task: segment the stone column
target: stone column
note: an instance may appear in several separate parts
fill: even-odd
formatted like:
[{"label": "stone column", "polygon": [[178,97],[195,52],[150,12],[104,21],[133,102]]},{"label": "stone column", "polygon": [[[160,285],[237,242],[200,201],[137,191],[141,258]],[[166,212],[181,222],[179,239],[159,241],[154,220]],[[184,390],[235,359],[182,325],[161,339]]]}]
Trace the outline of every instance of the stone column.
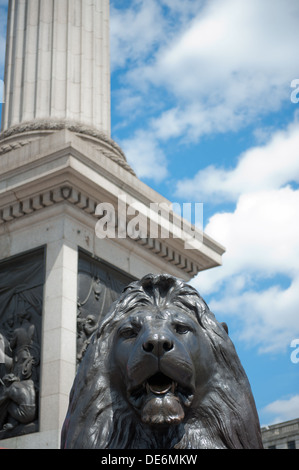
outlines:
[{"label": "stone column", "polygon": [[[69,394],[76,371],[77,305],[77,287],[78,253],[77,246],[63,235],[61,238],[47,244],[46,271],[46,279],[44,293],[43,331],[41,391],[40,396],[40,433],[39,442],[44,447],[60,447],[60,431],[64,421],[69,398]],[[61,220],[57,228],[63,225],[65,231],[65,223]]]},{"label": "stone column", "polygon": [[110,62],[109,39],[109,0],[9,0],[5,78],[5,103],[2,118],[2,132],[13,126],[36,120],[71,121],[92,127],[110,136]]}]

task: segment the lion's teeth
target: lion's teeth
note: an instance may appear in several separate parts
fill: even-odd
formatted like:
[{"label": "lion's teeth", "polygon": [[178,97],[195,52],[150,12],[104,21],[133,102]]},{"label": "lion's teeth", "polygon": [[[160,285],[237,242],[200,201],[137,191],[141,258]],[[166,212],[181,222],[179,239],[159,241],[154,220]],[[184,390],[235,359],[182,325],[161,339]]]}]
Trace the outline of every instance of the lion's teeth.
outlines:
[{"label": "lion's teeth", "polygon": [[150,384],[146,383],[146,389],[147,393],[153,393],[157,395],[164,395],[170,391],[173,393],[174,393],[176,386],[175,382],[170,385],[164,387],[164,388],[156,386],[148,385]]}]

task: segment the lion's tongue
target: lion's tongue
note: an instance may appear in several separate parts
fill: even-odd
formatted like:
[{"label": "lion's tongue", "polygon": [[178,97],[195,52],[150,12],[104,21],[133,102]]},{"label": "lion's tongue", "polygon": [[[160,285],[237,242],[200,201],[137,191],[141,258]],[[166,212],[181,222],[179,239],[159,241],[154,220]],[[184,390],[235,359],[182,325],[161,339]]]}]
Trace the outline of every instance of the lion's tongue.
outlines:
[{"label": "lion's tongue", "polygon": [[146,386],[147,388],[148,393],[149,391],[155,394],[165,394],[174,388],[174,382],[168,377],[161,373],[157,373],[147,381],[147,382]]}]

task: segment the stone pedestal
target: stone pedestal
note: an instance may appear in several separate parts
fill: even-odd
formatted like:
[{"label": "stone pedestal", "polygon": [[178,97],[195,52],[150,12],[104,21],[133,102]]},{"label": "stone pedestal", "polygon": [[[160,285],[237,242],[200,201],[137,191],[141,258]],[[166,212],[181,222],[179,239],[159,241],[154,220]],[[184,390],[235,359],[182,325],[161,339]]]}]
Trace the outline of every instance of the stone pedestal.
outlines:
[{"label": "stone pedestal", "polygon": [[[152,237],[147,230],[152,221],[160,231],[169,228],[169,218],[157,216],[150,204],[170,204],[162,196],[138,180],[122,151],[110,137],[109,45],[109,0],[10,0],[9,9],[5,83],[6,92],[0,139],[0,277],[5,285],[0,292],[0,345],[5,356],[0,368],[0,447],[19,449],[59,449],[61,428],[66,414],[70,389],[76,373],[76,369],[95,325],[103,316],[124,285],[149,273],[166,273],[188,280],[202,270],[220,265],[224,248],[204,234],[192,239],[192,249],[186,249],[186,239],[190,238],[187,224],[182,228],[182,218],[171,212],[171,227],[168,238]],[[102,237],[97,228],[102,212],[101,203],[113,209],[116,223],[116,237]],[[145,223],[140,233],[133,237],[126,231],[135,214],[127,214],[127,207],[138,207]],[[41,272],[32,278],[31,268],[38,255]],[[125,215],[125,236],[118,230]],[[17,382],[18,401],[12,393]],[[23,411],[17,420],[12,414]],[[21,342],[18,347],[14,346],[17,337]],[[21,276],[13,274],[22,269]],[[22,263],[25,255],[25,269]]]},{"label": "stone pedestal", "polygon": [[[204,234],[201,241],[195,240],[195,249],[185,249],[184,232],[178,239],[171,236],[165,239],[137,238],[99,238],[96,233],[96,225],[99,219],[97,212],[98,203],[110,202],[118,213],[118,197],[126,198],[129,204],[137,203],[146,209],[152,203],[167,202],[163,197],[138,180],[111,142],[67,129],[46,132],[43,127],[40,138],[30,130],[22,133],[11,134],[0,142],[0,193],[1,197],[0,216],[0,260],[18,259],[18,255],[45,247],[44,286],[43,293],[39,406],[39,431],[1,441],[2,447],[15,448],[59,448],[60,432],[67,408],[69,392],[76,372],[78,349],[78,314],[80,307],[85,308],[84,299],[78,299],[79,259],[84,255],[86,259],[97,263],[103,272],[114,271],[125,281],[139,278],[148,273],[168,273],[187,280],[194,276],[198,271],[220,265],[224,249]],[[102,285],[97,274],[91,281]],[[174,215],[175,224],[182,220]],[[101,295],[95,287],[94,296]],[[160,229],[164,222],[160,219]],[[109,153],[114,155],[114,162]]]}]

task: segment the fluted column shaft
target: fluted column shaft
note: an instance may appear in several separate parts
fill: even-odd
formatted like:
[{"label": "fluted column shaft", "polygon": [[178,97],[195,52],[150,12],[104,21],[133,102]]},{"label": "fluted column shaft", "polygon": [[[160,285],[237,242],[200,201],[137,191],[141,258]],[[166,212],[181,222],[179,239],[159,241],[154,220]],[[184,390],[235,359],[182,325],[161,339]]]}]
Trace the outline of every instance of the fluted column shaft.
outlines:
[{"label": "fluted column shaft", "polygon": [[73,121],[93,127],[110,136],[110,61],[109,38],[109,0],[9,0],[5,77],[5,103],[2,118],[2,132],[12,126],[33,120],[48,119]]}]

